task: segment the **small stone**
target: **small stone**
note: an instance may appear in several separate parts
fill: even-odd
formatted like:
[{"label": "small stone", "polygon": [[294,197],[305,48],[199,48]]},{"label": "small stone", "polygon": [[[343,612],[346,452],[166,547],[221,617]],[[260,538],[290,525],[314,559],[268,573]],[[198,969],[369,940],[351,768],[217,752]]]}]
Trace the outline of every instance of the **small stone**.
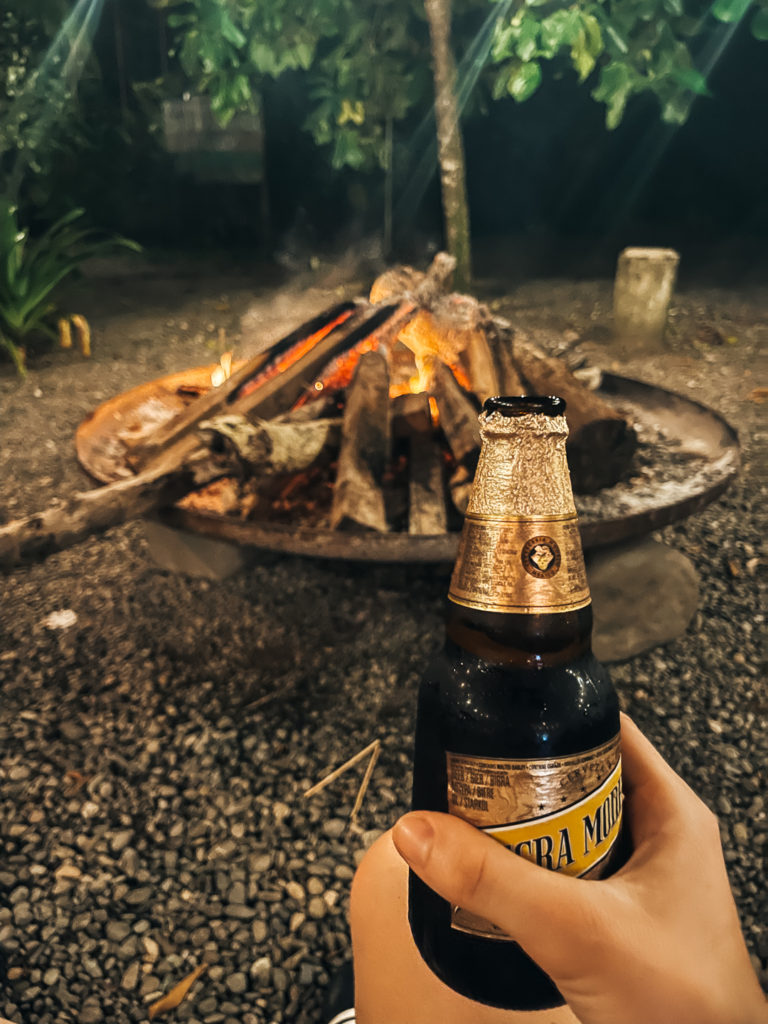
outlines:
[{"label": "small stone", "polygon": [[720,795],[717,800],[717,808],[720,813],[726,816],[730,816],[733,810],[732,805],[728,797],[724,795]]},{"label": "small stone", "polygon": [[267,983],[271,975],[272,967],[269,957],[261,957],[255,961],[251,966],[250,971],[251,976],[258,984],[263,985]]},{"label": "small stone", "polygon": [[310,917],[318,920],[324,918],[326,913],[326,904],[323,899],[318,896],[311,898],[308,904],[308,912]]},{"label": "small stone", "polygon": [[338,839],[344,834],[347,828],[347,822],[339,818],[332,818],[325,822],[322,827],[323,834],[330,838]]},{"label": "small stone", "polygon": [[248,866],[251,872],[256,875],[261,874],[268,870],[272,863],[272,855],[269,853],[251,855],[248,860]]},{"label": "small stone", "polygon": [[272,807],[273,814],[277,822],[281,822],[291,814],[291,808],[286,804],[277,800]]},{"label": "small stone", "polygon": [[302,885],[295,881],[288,881],[285,887],[287,896],[295,900],[300,903],[304,902],[306,896],[305,891]]},{"label": "small stone", "polygon": [[14,908],[13,914],[15,923],[17,927],[22,928],[31,924],[34,919],[30,903],[25,902],[17,904]]},{"label": "small stone", "polygon": [[241,972],[236,972],[228,977],[226,981],[227,988],[234,994],[242,994],[247,990],[248,982],[246,975]]},{"label": "small stone", "polygon": [[139,906],[148,903],[152,900],[154,893],[153,888],[149,886],[144,886],[129,891],[125,897],[125,902],[132,906]]},{"label": "small stone", "polygon": [[256,920],[252,922],[251,929],[254,943],[259,944],[266,940],[268,933],[268,927],[266,922],[262,920]]},{"label": "small stone", "polygon": [[246,906],[242,904],[230,904],[225,909],[226,916],[242,920],[250,920],[256,915],[256,911],[254,908]]},{"label": "small stone", "polygon": [[241,904],[245,903],[246,897],[246,889],[244,884],[238,881],[233,883],[229,889],[227,896],[228,902],[232,904]]},{"label": "small stone", "polygon": [[103,1019],[103,1014],[100,1004],[93,1002],[88,1002],[83,1005],[80,1011],[78,1018],[79,1024],[99,1024]]},{"label": "small stone", "polygon": [[733,825],[732,831],[734,839],[739,846],[748,847],[750,838],[749,831],[743,822],[738,822]]},{"label": "small stone", "polygon": [[130,935],[131,931],[130,925],[126,922],[121,920],[119,921],[108,921],[106,927],[106,934],[108,939],[113,942],[120,944]]},{"label": "small stone", "polygon": [[137,987],[140,971],[140,966],[138,962],[134,962],[128,967],[121,980],[121,987],[127,991],[133,991]]},{"label": "small stone", "polygon": [[49,987],[56,984],[60,977],[60,973],[59,969],[55,967],[51,967],[43,974],[43,984]]}]

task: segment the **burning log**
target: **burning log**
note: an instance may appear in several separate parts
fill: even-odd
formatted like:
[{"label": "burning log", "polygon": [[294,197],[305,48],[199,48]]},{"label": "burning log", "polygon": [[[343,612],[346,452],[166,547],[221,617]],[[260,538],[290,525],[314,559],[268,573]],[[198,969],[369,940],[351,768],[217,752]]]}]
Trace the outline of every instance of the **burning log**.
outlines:
[{"label": "burning log", "polygon": [[435,360],[432,366],[432,390],[439,412],[439,421],[455,460],[459,463],[474,463],[480,447],[480,435],[477,408],[465,391],[461,387],[450,369],[442,362]]},{"label": "burning log", "polygon": [[8,566],[21,562],[37,560],[76,544],[94,534],[174,504],[189,493],[208,486],[221,478],[243,474],[292,472],[306,469],[339,441],[340,429],[339,421],[321,420],[298,424],[252,424],[226,417],[207,422],[200,434],[195,436],[196,449],[172,469],[153,467],[134,476],[88,492],[78,492],[65,501],[51,506],[41,513],[25,517],[0,527],[0,565]]},{"label": "burning log", "polygon": [[328,310],[291,332],[265,351],[250,359],[224,382],[198,397],[191,405],[155,430],[147,441],[134,447],[126,459],[135,470],[145,469],[179,441],[193,432],[203,420],[209,418],[236,401],[239,392],[263,370],[302,339],[315,334],[326,325],[342,322],[342,318],[351,317],[355,307],[353,303],[344,303]]},{"label": "burning log", "polygon": [[495,355],[500,389],[500,394],[512,396],[523,396],[527,394],[527,390],[514,360],[514,331],[507,325],[499,326],[497,321],[493,347]]},{"label": "burning log", "polygon": [[574,488],[579,493],[592,493],[616,483],[628,466],[637,444],[635,429],[621,414],[579,381],[562,361],[547,355],[531,343],[515,338],[513,353],[514,362],[531,393],[558,395],[565,399],[567,408],[566,416],[570,430],[567,447],[569,465]]},{"label": "burning log", "polygon": [[371,529],[386,533],[387,527],[384,500],[381,484],[389,453],[389,373],[385,356],[376,350],[363,355],[359,362],[348,393],[342,428],[342,438],[338,469],[330,518],[331,527],[345,529]]},{"label": "burning log", "polygon": [[407,433],[409,448],[409,506],[408,533],[414,535],[437,535],[447,532],[447,517],[442,454],[434,434],[428,394],[401,396],[410,400],[402,406],[405,417],[393,427],[394,433]]}]

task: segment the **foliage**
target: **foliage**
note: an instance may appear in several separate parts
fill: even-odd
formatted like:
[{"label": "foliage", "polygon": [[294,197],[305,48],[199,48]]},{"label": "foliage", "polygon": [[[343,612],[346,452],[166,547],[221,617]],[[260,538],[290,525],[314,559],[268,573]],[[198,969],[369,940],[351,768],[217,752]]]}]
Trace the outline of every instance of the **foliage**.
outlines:
[{"label": "foliage", "polygon": [[[705,10],[695,9],[695,0],[651,0],[577,0],[568,7],[553,10],[547,0],[528,0],[511,15],[498,21],[491,58],[496,65],[493,89],[497,98],[506,94],[521,102],[534,93],[542,78],[541,62],[558,57],[570,63],[582,83],[594,74],[591,96],[606,105],[606,122],[608,129],[618,126],[631,95],[649,91],[657,97],[663,121],[673,124],[684,124],[696,97],[709,94],[705,77],[695,66],[691,51],[691,40],[714,27]],[[718,21],[731,23],[741,20],[753,0],[716,0],[709,10]],[[752,21],[752,31],[759,38],[768,33],[768,7],[759,7]]]},{"label": "foliage", "polygon": [[[261,80],[295,70],[305,75],[311,109],[306,125],[319,145],[330,146],[332,165],[366,169],[385,163],[384,124],[428,105],[432,95],[428,76],[430,58],[421,0],[186,0],[150,0],[155,6],[176,8],[168,20],[178,34],[181,66],[197,88],[209,94],[215,111],[224,123],[239,109],[252,107]],[[479,21],[495,4],[498,14],[489,61],[492,68],[491,95],[524,101],[537,91],[546,61],[570,64],[581,83],[589,81],[592,97],[605,105],[607,127],[618,126],[631,96],[650,91],[658,98],[663,121],[683,124],[696,97],[709,94],[705,77],[694,65],[690,41],[713,27],[712,16],[723,23],[737,22],[753,7],[752,32],[758,38],[768,38],[768,0],[715,0],[711,7],[698,6],[704,0],[576,0],[565,7],[550,0],[454,0],[454,45],[459,56],[471,46]]]},{"label": "foliage", "polygon": [[196,87],[210,96],[213,110],[224,125],[240,109],[255,109],[257,95],[265,78],[293,72],[303,75],[310,106],[305,126],[319,145],[329,147],[333,168],[371,169],[387,162],[386,127],[388,120],[399,120],[431,95],[427,34],[420,0],[272,0],[268,4],[257,0],[187,0],[183,3],[155,0],[155,6],[178,7],[167,19],[179,38],[178,55],[182,68]]},{"label": "foliage", "polygon": [[74,209],[51,226],[33,242],[29,230],[19,226],[16,207],[6,199],[0,199],[0,345],[8,351],[20,374],[24,374],[25,346],[39,337],[57,338],[50,322],[58,311],[54,295],[57,286],[76,271],[88,259],[120,247],[139,251],[137,244],[122,237],[104,238],[91,229],[79,225],[84,210]]},{"label": "foliage", "polygon": [[76,148],[82,141],[77,119],[76,95],[79,77],[90,53],[87,38],[69,0],[42,0],[31,6],[24,0],[8,0],[0,16],[0,187],[5,195],[18,200],[21,186],[28,183],[41,202],[53,170],[61,154]]}]

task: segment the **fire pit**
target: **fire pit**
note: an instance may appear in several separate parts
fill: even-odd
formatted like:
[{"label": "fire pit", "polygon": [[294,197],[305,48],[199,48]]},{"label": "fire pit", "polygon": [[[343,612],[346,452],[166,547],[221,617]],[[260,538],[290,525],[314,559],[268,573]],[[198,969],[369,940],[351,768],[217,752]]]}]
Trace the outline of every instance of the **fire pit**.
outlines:
[{"label": "fire pit", "polygon": [[444,294],[445,264],[438,261],[427,276],[404,270],[387,274],[373,287],[372,302],[343,303],[302,325],[261,356],[234,367],[234,375],[215,386],[227,369],[201,366],[150,382],[103,403],[77,430],[77,458],[92,477],[104,483],[132,477],[137,470],[171,460],[172,453],[191,446],[202,420],[235,411],[287,430],[301,428],[301,439],[329,424],[336,429],[334,447],[289,472],[242,481],[227,476],[159,513],[166,524],[217,538],[276,551],[338,559],[387,562],[449,562],[455,557],[461,520],[477,453],[476,414],[482,399],[495,392],[547,391],[565,395],[571,413],[569,451],[584,546],[591,549],[639,536],[696,512],[724,491],[739,469],[737,434],[711,409],[660,388],[604,372],[595,391],[576,380],[566,367],[537,350],[469,297]]}]

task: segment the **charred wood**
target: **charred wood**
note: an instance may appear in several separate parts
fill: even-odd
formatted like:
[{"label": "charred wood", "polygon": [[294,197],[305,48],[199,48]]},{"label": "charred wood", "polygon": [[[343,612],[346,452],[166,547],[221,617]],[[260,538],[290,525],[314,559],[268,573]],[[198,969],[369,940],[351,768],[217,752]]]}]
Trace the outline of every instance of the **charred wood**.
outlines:
[{"label": "charred wood", "polygon": [[439,412],[439,422],[455,460],[459,463],[475,462],[480,446],[480,436],[477,407],[459,384],[451,370],[443,363],[435,360],[431,368],[432,390]]},{"label": "charred wood", "polygon": [[637,445],[636,430],[619,412],[579,381],[562,361],[548,355],[531,343],[515,337],[514,360],[530,393],[558,395],[566,400],[566,416],[570,431],[567,445],[568,459],[574,489],[580,493],[592,493],[616,483],[628,467]]},{"label": "charred wood", "polygon": [[386,359],[382,353],[372,350],[361,357],[348,393],[342,427],[342,437],[338,469],[330,517],[331,528],[338,529],[387,531],[384,497],[381,484],[389,455],[389,376]]},{"label": "charred wood", "polygon": [[427,394],[411,396],[421,400],[419,415],[412,408],[407,421],[409,452],[409,501],[408,532],[412,535],[434,535],[445,533],[447,529],[447,515],[444,480],[444,463],[440,447],[435,436]]}]

